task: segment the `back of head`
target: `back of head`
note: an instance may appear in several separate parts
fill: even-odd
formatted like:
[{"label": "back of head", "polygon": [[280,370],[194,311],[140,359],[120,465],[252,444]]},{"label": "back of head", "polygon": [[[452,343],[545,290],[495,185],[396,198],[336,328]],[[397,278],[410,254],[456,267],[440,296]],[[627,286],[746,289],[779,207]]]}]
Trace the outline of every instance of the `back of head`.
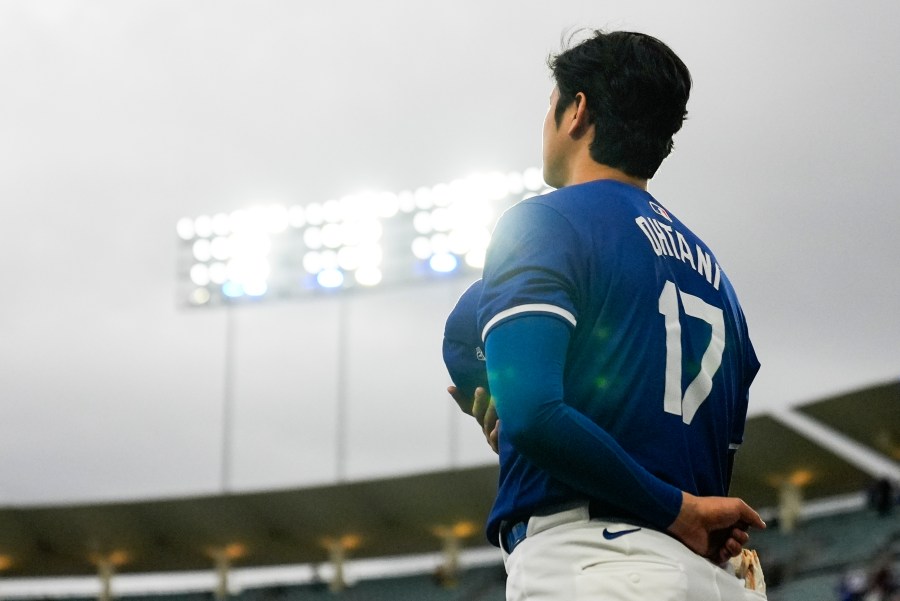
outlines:
[{"label": "back of head", "polygon": [[691,86],[691,78],[688,68],[667,45],[655,38],[641,33],[595,31],[593,36],[567,49],[548,60],[559,90],[556,118],[558,126],[565,109],[570,106],[579,92],[584,93],[590,118],[595,127],[595,136],[590,148],[591,157],[596,162],[616,168],[634,177],[650,179],[673,147],[672,137],[680,129],[687,114],[686,108]]}]

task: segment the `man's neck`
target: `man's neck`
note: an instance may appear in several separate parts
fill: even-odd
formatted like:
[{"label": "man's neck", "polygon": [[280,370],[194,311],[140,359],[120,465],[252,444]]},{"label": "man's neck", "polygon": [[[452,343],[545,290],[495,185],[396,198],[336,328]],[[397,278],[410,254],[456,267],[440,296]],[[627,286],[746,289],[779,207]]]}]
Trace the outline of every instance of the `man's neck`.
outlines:
[{"label": "man's neck", "polygon": [[592,159],[587,158],[581,160],[575,161],[565,185],[573,185],[602,179],[618,181],[624,183],[646,190],[648,180],[631,176],[619,169],[598,163]]}]

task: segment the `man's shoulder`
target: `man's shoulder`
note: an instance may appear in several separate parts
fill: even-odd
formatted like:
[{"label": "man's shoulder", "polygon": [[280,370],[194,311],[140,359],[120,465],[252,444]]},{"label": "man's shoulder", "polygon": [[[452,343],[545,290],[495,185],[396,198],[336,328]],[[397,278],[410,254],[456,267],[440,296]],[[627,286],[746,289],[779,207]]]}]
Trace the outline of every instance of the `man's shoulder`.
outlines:
[{"label": "man's shoulder", "polygon": [[644,190],[634,186],[613,180],[594,180],[553,190],[525,200],[519,204],[536,204],[545,205],[556,209],[560,212],[583,211],[602,212],[618,206],[652,201],[653,197]]}]

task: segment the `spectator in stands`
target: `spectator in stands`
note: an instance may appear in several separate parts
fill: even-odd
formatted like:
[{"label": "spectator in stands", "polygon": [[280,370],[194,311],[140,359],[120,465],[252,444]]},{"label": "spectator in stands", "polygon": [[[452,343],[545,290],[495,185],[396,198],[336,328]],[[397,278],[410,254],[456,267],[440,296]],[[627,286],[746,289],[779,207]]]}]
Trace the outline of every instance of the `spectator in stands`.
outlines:
[{"label": "spectator in stands", "polygon": [[892,601],[900,597],[900,590],[892,572],[891,567],[890,557],[886,557],[883,561],[879,563],[874,572],[871,574],[868,585],[868,589],[864,597],[864,601]]},{"label": "spectator in stands", "polygon": [[888,477],[881,477],[874,482],[870,487],[869,492],[869,498],[870,506],[876,510],[880,515],[885,516],[889,515],[893,510],[893,508],[896,503],[896,493],[894,485]]},{"label": "spectator in stands", "polygon": [[867,578],[864,570],[854,569],[845,573],[841,578],[838,589],[839,597],[839,601],[864,601],[864,596],[867,589]]}]

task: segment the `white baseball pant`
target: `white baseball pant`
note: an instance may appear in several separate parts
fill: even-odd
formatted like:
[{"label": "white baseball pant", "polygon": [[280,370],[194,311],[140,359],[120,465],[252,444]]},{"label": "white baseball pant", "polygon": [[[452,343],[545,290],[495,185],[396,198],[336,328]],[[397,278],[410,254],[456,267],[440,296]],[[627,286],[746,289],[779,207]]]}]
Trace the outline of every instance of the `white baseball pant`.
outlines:
[{"label": "white baseball pant", "polygon": [[743,588],[743,581],[694,553],[674,538],[657,531],[628,524],[591,519],[586,505],[545,516],[532,516],[528,522],[526,536],[509,555],[503,550],[504,562],[508,576],[506,601],[759,601],[767,599],[764,594]]}]

